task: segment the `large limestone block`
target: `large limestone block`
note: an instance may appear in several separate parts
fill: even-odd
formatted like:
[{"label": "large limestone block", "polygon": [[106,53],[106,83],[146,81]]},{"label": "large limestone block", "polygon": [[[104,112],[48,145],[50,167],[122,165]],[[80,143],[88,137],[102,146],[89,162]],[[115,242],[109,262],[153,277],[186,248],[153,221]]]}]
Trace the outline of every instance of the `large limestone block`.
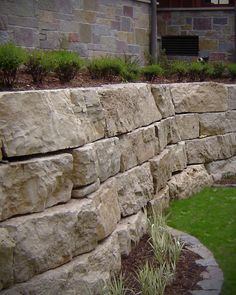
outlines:
[{"label": "large limestone block", "polygon": [[227,85],[228,90],[229,92],[228,105],[230,110],[236,110],[236,85],[234,84],[232,85]]},{"label": "large limestone block", "polygon": [[127,134],[121,136],[119,142],[121,153],[121,170],[122,172],[134,167],[147,161],[156,155],[159,151],[159,142],[155,132],[155,124],[149,125],[151,126],[140,128]]},{"label": "large limestone block", "polygon": [[172,117],[165,119],[160,122],[156,123],[156,130],[158,137],[159,143],[159,147],[160,151],[163,151],[165,147],[169,144],[173,144],[178,142],[181,140],[177,124],[176,123],[175,117]]},{"label": "large limestone block", "polygon": [[167,147],[168,151],[169,149],[171,153],[172,164],[171,162],[171,173],[181,171],[186,168],[187,164],[187,158],[185,146],[185,142],[179,142],[178,144],[172,145]]},{"label": "large limestone block", "polygon": [[228,108],[227,99],[228,101],[228,93],[227,88],[223,84],[217,83],[180,83],[176,84],[171,84],[171,91],[176,113],[184,113],[191,112],[196,113],[215,112],[226,111]]},{"label": "large limestone block", "polygon": [[17,215],[41,211],[58,203],[65,202],[71,198],[72,185],[71,175],[73,167],[73,160],[71,154],[60,154],[60,155],[45,157],[19,162],[14,162],[0,165],[0,220],[2,220]]},{"label": "large limestone block", "polygon": [[154,186],[154,190],[155,194],[160,191],[160,190],[166,186],[168,180],[171,178],[172,174],[172,168],[173,162],[172,153],[170,149],[165,149],[161,154],[154,158],[150,160],[151,174],[152,172]]},{"label": "large limestone block", "polygon": [[110,278],[110,274],[117,273],[121,267],[121,258],[119,244],[117,234],[113,234],[108,238],[106,239],[91,252],[86,254],[81,255],[75,258],[70,262],[62,266],[38,275],[26,282],[18,284],[9,289],[3,290],[0,294],[3,295],[46,295],[50,294],[65,295],[69,295],[73,294],[80,295],[96,295],[98,291],[102,289],[104,285]]},{"label": "large limestone block", "polygon": [[0,95],[0,138],[2,139],[5,156],[11,157],[43,153],[75,147],[82,145],[85,141],[85,136],[84,131],[81,127],[81,123],[74,113],[70,97],[70,90],[58,90],[31,91],[15,92],[2,92]]},{"label": "large limestone block", "polygon": [[92,193],[98,190],[100,186],[100,181],[98,178],[97,181],[87,186],[84,186],[80,188],[74,189],[72,191],[72,198],[83,198]]},{"label": "large limestone block", "polygon": [[236,154],[236,133],[228,133],[228,134],[198,139],[192,140],[186,142],[186,148],[188,163],[190,164],[207,163],[212,161],[221,160],[231,157]]},{"label": "large limestone block", "polygon": [[70,89],[71,96],[71,100],[73,105],[73,110],[76,116],[81,122],[82,129],[84,130],[85,136],[85,142],[91,142],[103,138],[105,134],[105,120],[104,113],[99,97],[98,92],[96,88],[89,88],[85,89],[81,88]]},{"label": "large limestone block", "polygon": [[116,177],[117,183],[118,197],[119,203],[121,210],[122,216],[126,216],[131,215],[136,213],[146,205],[149,200],[153,198],[153,182],[149,163],[146,163],[141,166],[135,167],[124,173],[120,174]]},{"label": "large limestone block", "polygon": [[230,159],[212,162],[207,164],[206,167],[207,170],[209,174],[210,174],[213,176],[214,180],[219,180],[223,177],[226,177],[232,175],[236,175],[236,158],[235,156],[231,158]]},{"label": "large limestone block", "polygon": [[14,273],[13,265],[14,261],[14,252],[15,244],[13,240],[11,238],[7,230],[3,228],[0,228],[0,290],[3,288],[7,288],[13,284],[14,277],[13,273]]},{"label": "large limestone block", "polygon": [[227,111],[229,112],[213,113],[209,113],[201,114],[199,115],[200,129],[200,134],[201,136],[222,135],[226,133],[232,132],[236,132],[236,111]]},{"label": "large limestone block", "polygon": [[112,233],[115,229],[121,217],[121,213],[118,200],[117,185],[115,179],[112,179],[102,184],[99,190],[88,196],[88,198],[92,199],[95,205],[98,218],[97,225],[97,235],[99,240],[103,239]]},{"label": "large limestone block", "polygon": [[170,197],[173,199],[182,199],[190,197],[191,195],[200,191],[205,187],[210,186],[211,186],[213,182],[212,178],[207,172],[204,166],[202,165],[195,165],[191,166],[188,166],[185,170],[178,174],[174,175],[168,183]]},{"label": "large limestone block", "polygon": [[147,231],[147,218],[146,214],[141,211],[140,210],[137,214],[124,218],[123,217],[117,227],[116,232],[118,234],[118,238],[119,242],[121,255],[127,256],[131,252],[132,246],[138,243],[140,239]]},{"label": "large limestone block", "polygon": [[154,97],[157,107],[159,110],[163,118],[165,118],[176,115],[175,114],[175,111],[173,103],[171,94],[170,87],[169,85],[152,85],[151,88],[152,93]]},{"label": "large limestone block", "polygon": [[157,108],[149,85],[139,83],[125,85],[123,84],[103,87],[103,89],[99,91],[101,102],[105,112],[106,124],[106,133],[108,137],[129,132],[139,127],[150,125],[152,123],[161,119],[161,114]]},{"label": "large limestone block", "polygon": [[94,183],[98,177],[102,183],[104,181],[108,178],[116,174],[120,171],[120,156],[119,139],[115,137],[114,138],[106,139],[101,140],[94,143],[88,144],[81,148],[75,149],[72,153],[74,160],[74,175],[73,179],[74,183],[74,188],[76,188]]},{"label": "large limestone block", "polygon": [[72,200],[66,204],[53,207],[42,212],[14,218],[1,223],[1,227],[7,229],[10,237],[15,242],[14,253],[14,258],[12,267],[14,271],[14,283],[23,282],[28,280],[38,274],[57,267],[70,261],[72,257],[90,251],[95,248],[98,240],[97,232],[98,220],[96,209],[91,200],[82,199],[84,200]]},{"label": "large limestone block", "polygon": [[177,115],[176,114],[175,119],[181,140],[184,140],[198,138],[199,136],[199,119],[197,114],[180,114],[182,115]]},{"label": "large limestone block", "polygon": [[154,197],[154,199],[149,202],[149,204],[148,209],[151,214],[152,212],[153,211],[161,211],[169,207],[170,198],[169,193],[169,187],[167,184],[167,186],[159,191]]}]

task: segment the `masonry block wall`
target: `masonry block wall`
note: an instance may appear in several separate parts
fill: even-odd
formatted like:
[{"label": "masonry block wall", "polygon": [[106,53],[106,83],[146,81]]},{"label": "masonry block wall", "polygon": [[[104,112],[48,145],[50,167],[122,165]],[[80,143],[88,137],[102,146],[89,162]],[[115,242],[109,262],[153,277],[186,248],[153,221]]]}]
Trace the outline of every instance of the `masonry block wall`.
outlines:
[{"label": "masonry block wall", "polygon": [[234,9],[228,10],[220,9],[222,10],[201,10],[163,11],[158,11],[158,37],[169,35],[173,36],[190,35],[199,36],[199,56],[209,56],[211,60],[218,60],[222,61],[227,60],[232,60],[233,58],[235,42],[234,41]]},{"label": "masonry block wall", "polygon": [[223,174],[236,173],[236,86],[211,83],[160,85],[132,84],[107,86],[95,88],[14,92],[0,92],[0,144],[1,148],[0,161],[0,295],[46,295],[50,294],[67,295],[71,294],[84,295],[97,294],[112,273],[118,272],[121,266],[121,255],[129,254],[132,244],[137,242],[146,230],[146,219],[143,208],[149,204],[155,207],[168,206],[170,199],[186,198],[205,187],[211,185],[214,178],[221,178]]},{"label": "masonry block wall", "polygon": [[108,0],[39,0],[41,1],[34,0],[30,1],[26,0],[0,0],[0,43],[12,40],[18,45],[30,48],[56,49],[61,48],[66,48],[77,51],[84,57],[90,57],[107,54],[128,54],[140,56],[141,59],[149,49],[149,40],[150,4],[141,1],[127,0],[118,0],[114,1]]}]

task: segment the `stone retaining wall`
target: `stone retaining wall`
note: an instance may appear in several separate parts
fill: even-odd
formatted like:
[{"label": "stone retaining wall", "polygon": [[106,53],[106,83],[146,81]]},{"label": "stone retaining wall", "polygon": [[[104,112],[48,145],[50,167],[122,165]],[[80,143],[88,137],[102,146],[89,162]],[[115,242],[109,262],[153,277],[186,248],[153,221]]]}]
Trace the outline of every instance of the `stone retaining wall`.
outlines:
[{"label": "stone retaining wall", "polygon": [[127,84],[90,88],[17,92],[0,92],[0,132],[1,144],[0,183],[0,281],[0,295],[96,294],[110,275],[120,269],[121,255],[128,255],[132,244],[137,242],[146,230],[146,219],[142,210],[148,204],[155,206],[168,206],[170,199],[185,198],[207,186],[211,185],[214,177],[218,179],[225,173],[235,172],[236,160],[236,86],[213,83],[194,83],[186,84],[151,85],[143,84]]}]

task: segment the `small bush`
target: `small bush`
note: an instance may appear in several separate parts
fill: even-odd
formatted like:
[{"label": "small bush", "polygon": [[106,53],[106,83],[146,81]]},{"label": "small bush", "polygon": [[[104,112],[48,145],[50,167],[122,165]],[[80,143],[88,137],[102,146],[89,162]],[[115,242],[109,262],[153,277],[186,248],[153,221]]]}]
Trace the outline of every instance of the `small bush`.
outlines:
[{"label": "small bush", "polygon": [[226,68],[225,64],[221,63],[213,63],[211,64],[207,64],[206,67],[206,75],[211,78],[215,79],[216,78],[222,78],[222,77],[224,74]]},{"label": "small bush", "polygon": [[42,83],[42,82],[45,77],[50,71],[52,67],[52,63],[50,58],[50,54],[41,50],[33,50],[32,52],[28,53],[28,55],[25,64],[26,68],[26,72],[32,76],[32,78],[33,82],[37,84]]},{"label": "small bush", "polygon": [[193,62],[189,64],[188,69],[188,73],[190,77],[191,80],[194,81],[198,80],[203,81],[205,80],[207,75],[206,76],[207,70],[207,64],[206,64],[199,62]]},{"label": "small bush", "polygon": [[186,62],[182,61],[174,61],[170,66],[170,70],[169,68],[170,74],[175,75],[177,75],[179,81],[180,81],[187,75],[188,71],[188,64]]},{"label": "small bush", "polygon": [[236,77],[236,64],[229,64],[227,68],[229,74],[231,78],[231,79],[235,79]]},{"label": "small bush", "polygon": [[50,57],[52,65],[52,68],[55,73],[58,77],[60,81],[62,84],[68,82],[70,82],[77,74],[81,68],[83,64],[83,63],[80,57],[77,53],[63,50],[58,50],[60,51],[54,51],[50,53]]},{"label": "small bush", "polygon": [[120,74],[121,78],[125,81],[134,81],[138,79],[140,75],[140,71],[141,72],[138,58],[133,56],[128,55],[124,55],[121,59],[121,63],[123,63],[122,69]]},{"label": "small bush", "polygon": [[154,79],[154,78],[163,76],[164,72],[164,71],[161,66],[157,64],[152,64],[154,65],[150,65],[143,67],[142,72],[146,79],[149,80],[149,81]]},{"label": "small bush", "polygon": [[2,83],[4,87],[13,87],[14,84],[16,80],[17,74],[17,72],[20,66],[24,63],[26,55],[26,53],[24,49],[18,47],[11,43],[5,43],[7,44],[0,45],[0,71],[1,75],[0,79],[1,85]]}]

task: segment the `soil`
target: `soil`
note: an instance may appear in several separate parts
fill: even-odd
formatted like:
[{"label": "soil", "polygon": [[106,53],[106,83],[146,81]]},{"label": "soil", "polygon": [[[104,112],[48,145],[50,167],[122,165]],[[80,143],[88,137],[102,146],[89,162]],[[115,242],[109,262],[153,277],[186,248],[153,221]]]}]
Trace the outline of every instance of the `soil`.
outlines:
[{"label": "soil", "polygon": [[[175,278],[173,284],[167,287],[164,294],[167,295],[185,295],[190,294],[189,291],[192,290],[201,289],[196,285],[201,279],[200,274],[207,268],[196,264],[195,260],[202,258],[200,256],[190,251],[186,248],[187,244],[183,250],[177,265],[177,270]],[[138,270],[144,266],[147,262],[154,267],[158,266],[155,260],[154,256],[153,251],[148,240],[149,239],[148,235],[145,235],[136,246],[134,246],[132,250],[128,256],[122,258],[122,273],[124,278],[125,284],[127,288],[133,290],[136,294],[140,292],[140,287],[137,278],[136,274]],[[131,292],[127,295],[131,295]]]},{"label": "soil", "polygon": [[[18,79],[15,83],[14,88],[4,88],[0,86],[0,91],[17,91],[24,90],[47,89],[69,88],[80,87],[94,87],[103,85],[108,84],[114,84],[123,82],[120,77],[113,76],[108,79],[92,79],[87,71],[79,72],[76,77],[69,83],[61,84],[59,80],[56,76],[52,74],[47,76],[44,80],[42,84],[34,84],[32,81],[31,76],[23,71],[18,73]],[[136,82],[142,82],[158,84],[164,84],[180,82],[194,82],[186,78],[181,80],[181,81],[176,78],[178,77],[173,77],[169,78],[156,78],[151,81],[148,81],[143,78]],[[232,80],[228,78],[223,78],[219,79],[211,80],[215,82],[220,82],[230,84],[236,83],[236,80]]]},{"label": "soil", "polygon": [[231,177],[224,178],[220,179],[222,180],[216,181],[215,182],[216,185],[220,185],[224,186],[225,185],[229,186],[230,185],[235,186],[236,184],[236,176],[229,176]]}]

